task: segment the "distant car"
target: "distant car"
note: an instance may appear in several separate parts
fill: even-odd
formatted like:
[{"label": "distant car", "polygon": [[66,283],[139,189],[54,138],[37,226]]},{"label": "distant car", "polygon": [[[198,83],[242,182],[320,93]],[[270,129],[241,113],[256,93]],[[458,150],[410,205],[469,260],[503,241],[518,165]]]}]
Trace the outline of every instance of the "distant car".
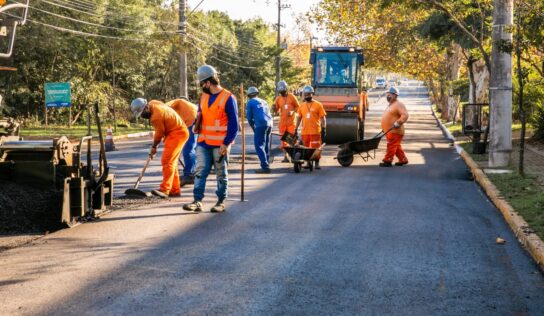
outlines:
[{"label": "distant car", "polygon": [[387,86],[386,82],[384,78],[377,78],[375,84],[375,88],[378,89],[386,89],[387,87]]},{"label": "distant car", "polygon": [[397,85],[397,82],[394,80],[389,80],[388,83],[388,87],[393,87]]}]

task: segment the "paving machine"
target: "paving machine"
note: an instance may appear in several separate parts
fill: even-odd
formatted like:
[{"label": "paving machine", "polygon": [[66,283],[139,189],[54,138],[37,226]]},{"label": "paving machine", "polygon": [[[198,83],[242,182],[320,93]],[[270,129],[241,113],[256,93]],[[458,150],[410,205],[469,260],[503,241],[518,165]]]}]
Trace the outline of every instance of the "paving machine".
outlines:
[{"label": "paving machine", "polygon": [[339,144],[361,139],[364,135],[364,126],[365,110],[362,105],[361,98],[361,74],[360,69],[364,64],[364,58],[362,50],[354,47],[318,47],[312,49],[310,56],[310,63],[312,67],[312,85],[315,91],[315,99],[322,103],[327,113],[327,134],[324,142],[328,144]]},{"label": "paving machine", "polygon": [[[90,116],[89,120],[89,131],[88,136],[83,137],[75,144],[64,136],[50,140],[23,140],[0,136],[0,180],[4,183],[30,187],[28,199],[39,198],[45,191],[49,202],[54,204],[48,208],[48,214],[40,215],[48,218],[39,219],[71,227],[79,222],[83,218],[95,216],[112,204],[113,200],[113,184],[114,176],[110,174],[106,158],[97,104],[95,110],[98,132],[98,137],[100,148],[98,163],[98,168],[93,167],[92,154],[92,141],[95,137],[90,135]],[[23,209],[25,201],[19,201]],[[51,200],[51,195],[59,197]]]}]

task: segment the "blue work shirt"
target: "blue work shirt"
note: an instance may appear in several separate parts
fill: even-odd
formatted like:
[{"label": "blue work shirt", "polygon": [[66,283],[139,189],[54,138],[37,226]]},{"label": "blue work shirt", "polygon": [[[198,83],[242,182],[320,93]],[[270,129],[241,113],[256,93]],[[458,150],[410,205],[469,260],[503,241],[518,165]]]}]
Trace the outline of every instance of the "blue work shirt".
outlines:
[{"label": "blue work shirt", "polygon": [[254,129],[258,127],[271,127],[273,120],[271,115],[269,106],[267,102],[257,97],[256,97],[249,100],[246,105],[246,114],[249,125]]},{"label": "blue work shirt", "polygon": [[[238,112],[237,107],[237,101],[232,94],[227,100],[225,107],[225,112],[228,119],[227,134],[224,140],[223,144],[230,145],[235,139],[237,135],[239,128]],[[208,103],[208,106],[211,106],[216,99],[220,92],[219,93],[210,95]],[[198,145],[207,148],[217,148],[220,146],[214,146],[208,145],[203,141],[198,143]],[[201,106],[199,102],[198,112],[201,113]]]}]

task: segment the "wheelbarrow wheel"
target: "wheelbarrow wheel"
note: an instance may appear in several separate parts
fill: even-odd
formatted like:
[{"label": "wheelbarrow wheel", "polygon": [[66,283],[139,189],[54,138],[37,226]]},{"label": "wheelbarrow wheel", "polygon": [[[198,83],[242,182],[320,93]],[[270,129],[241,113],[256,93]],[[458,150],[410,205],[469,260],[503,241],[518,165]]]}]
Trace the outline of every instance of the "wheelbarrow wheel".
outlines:
[{"label": "wheelbarrow wheel", "polygon": [[354,157],[352,153],[349,149],[343,149],[339,151],[337,155],[337,159],[341,166],[346,167],[348,167],[353,163]]},{"label": "wheelbarrow wheel", "polygon": [[294,169],[295,173],[300,173],[302,164],[297,162],[295,162],[294,165]]}]

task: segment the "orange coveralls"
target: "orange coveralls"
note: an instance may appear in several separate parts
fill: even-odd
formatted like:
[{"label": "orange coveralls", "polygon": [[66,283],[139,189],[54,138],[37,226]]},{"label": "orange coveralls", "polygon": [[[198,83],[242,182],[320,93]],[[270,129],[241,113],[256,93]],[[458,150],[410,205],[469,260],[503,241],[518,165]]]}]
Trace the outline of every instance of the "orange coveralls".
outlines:
[{"label": "orange coveralls", "polygon": [[150,122],[155,131],[154,138],[155,142],[160,142],[164,137],[164,148],[161,159],[163,175],[163,180],[160,186],[160,191],[168,195],[176,195],[180,193],[180,186],[178,170],[178,159],[182,149],[189,136],[187,127],[178,114],[171,108],[158,101],[149,101],[149,105],[151,112]]},{"label": "orange coveralls", "polygon": [[[286,131],[294,135],[295,129],[295,115],[299,108],[299,104],[296,98],[292,93],[288,93],[286,97],[280,95],[276,98],[275,103],[275,112],[280,112],[279,133],[281,137]],[[287,143],[281,141],[281,148],[287,147]],[[292,113],[292,115],[289,114]]]},{"label": "orange coveralls", "polygon": [[170,107],[176,111],[176,112],[184,122],[187,127],[192,126],[196,118],[197,114],[198,106],[186,100],[182,99],[173,99],[165,104]]},{"label": "orange coveralls", "polygon": [[402,148],[401,144],[405,131],[404,124],[408,119],[409,116],[405,106],[400,101],[396,101],[388,106],[382,117],[381,124],[382,130],[386,131],[393,127],[394,123],[398,122],[402,127],[392,129],[386,136],[387,142],[387,151],[385,156],[383,159],[384,162],[392,162],[397,155],[399,162],[408,162],[407,158]]},{"label": "orange coveralls", "polygon": [[301,135],[304,146],[311,148],[320,148],[322,143],[321,134],[321,119],[326,116],[326,113],[323,106],[320,102],[313,100],[315,101],[309,102],[304,102],[299,106],[298,114],[301,119],[302,127]]}]

